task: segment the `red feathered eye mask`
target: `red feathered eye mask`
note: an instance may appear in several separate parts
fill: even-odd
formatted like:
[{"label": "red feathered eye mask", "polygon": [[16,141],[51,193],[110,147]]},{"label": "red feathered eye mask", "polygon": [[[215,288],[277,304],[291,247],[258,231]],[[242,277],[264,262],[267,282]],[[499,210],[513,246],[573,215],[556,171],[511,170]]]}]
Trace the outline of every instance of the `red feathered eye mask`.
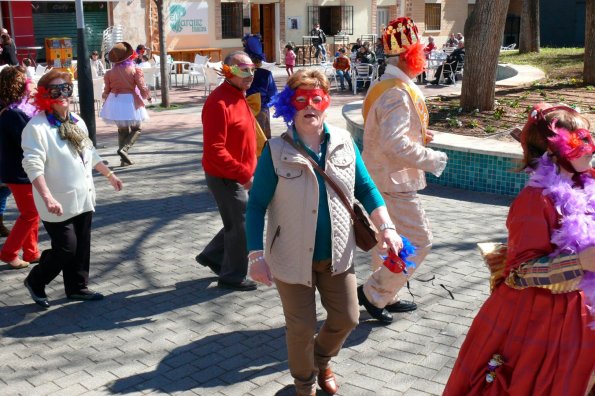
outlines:
[{"label": "red feathered eye mask", "polygon": [[47,112],[51,110],[53,104],[57,103],[61,103],[60,97],[54,99],[50,97],[50,93],[47,88],[42,86],[37,88],[37,92],[33,95],[33,99],[32,103],[38,110]]},{"label": "red feathered eye mask", "polygon": [[309,106],[310,106],[319,111],[325,111],[329,107],[330,103],[330,98],[328,94],[324,92],[324,90],[319,88],[315,89],[306,89],[298,88],[295,92],[291,102],[294,108],[299,111],[304,109]]}]

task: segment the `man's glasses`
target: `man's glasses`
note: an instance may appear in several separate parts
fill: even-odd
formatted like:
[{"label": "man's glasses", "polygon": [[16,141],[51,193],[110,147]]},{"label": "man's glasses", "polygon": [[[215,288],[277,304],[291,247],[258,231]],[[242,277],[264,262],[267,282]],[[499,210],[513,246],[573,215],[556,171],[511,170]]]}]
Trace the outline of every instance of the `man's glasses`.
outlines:
[{"label": "man's glasses", "polygon": [[61,97],[61,96],[66,97],[68,98],[72,96],[73,92],[73,84],[69,83],[64,83],[62,84],[48,85],[48,89],[49,95],[51,99],[57,99]]}]

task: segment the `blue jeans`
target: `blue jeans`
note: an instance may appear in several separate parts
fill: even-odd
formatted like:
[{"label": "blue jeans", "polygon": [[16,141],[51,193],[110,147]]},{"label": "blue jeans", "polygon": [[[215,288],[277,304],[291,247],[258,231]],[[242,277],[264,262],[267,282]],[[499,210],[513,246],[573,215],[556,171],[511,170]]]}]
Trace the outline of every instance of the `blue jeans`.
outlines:
[{"label": "blue jeans", "polygon": [[340,83],[341,89],[345,89],[344,80],[348,80],[347,81],[351,91],[352,87],[352,84],[350,75],[350,71],[336,70],[336,74],[339,79]]},{"label": "blue jeans", "polygon": [[0,216],[4,214],[6,207],[7,200],[11,193],[10,189],[5,185],[0,186]]},{"label": "blue jeans", "polygon": [[321,61],[326,62],[326,50],[324,44],[317,44],[313,46],[316,48],[314,49],[316,49],[314,57],[317,59],[320,53],[322,52],[322,57]]}]

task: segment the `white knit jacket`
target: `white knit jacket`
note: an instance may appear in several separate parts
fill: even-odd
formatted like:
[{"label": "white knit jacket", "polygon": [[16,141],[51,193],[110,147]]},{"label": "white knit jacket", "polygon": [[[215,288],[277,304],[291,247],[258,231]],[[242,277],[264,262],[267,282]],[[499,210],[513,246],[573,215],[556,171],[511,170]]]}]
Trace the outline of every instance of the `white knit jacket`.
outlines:
[{"label": "white knit jacket", "polygon": [[[67,141],[61,139],[58,134],[58,128],[51,126],[47,120],[45,112],[40,112],[29,121],[22,133],[22,146],[24,154],[22,165],[29,178],[32,182],[42,174],[52,195],[62,206],[64,214],[59,216],[48,212],[45,204],[35,188],[33,190],[35,204],[40,216],[43,221],[52,222],[62,222],[82,213],[94,210],[95,202],[95,191],[92,174],[92,169],[102,160],[93,147],[86,149],[81,157],[71,146]],[[78,121],[77,125],[88,134],[87,128],[83,120],[78,116],[73,114]]]}]

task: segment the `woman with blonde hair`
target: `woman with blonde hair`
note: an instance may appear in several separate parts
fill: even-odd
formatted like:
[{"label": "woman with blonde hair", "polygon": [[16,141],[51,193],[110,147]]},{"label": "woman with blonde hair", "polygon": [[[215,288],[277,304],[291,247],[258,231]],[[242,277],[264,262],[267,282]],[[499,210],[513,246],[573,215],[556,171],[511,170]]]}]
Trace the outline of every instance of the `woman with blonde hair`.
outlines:
[{"label": "woman with blonde hair", "polygon": [[[253,280],[270,286],[274,282],[279,293],[285,314],[289,369],[293,377],[298,395],[315,395],[317,382],[327,394],[336,394],[338,386],[329,364],[331,358],[337,355],[350,332],[358,324],[359,312],[356,278],[352,262],[356,247],[350,214],[339,195],[315,168],[313,163],[322,168],[352,205],[356,198],[361,202],[380,232],[381,244],[397,253],[402,247],[402,242],[389,218],[383,199],[369,175],[350,134],[346,131],[326,123],[326,111],[330,103],[329,82],[322,72],[314,70],[301,70],[290,76],[284,90],[273,98],[272,103],[275,108],[275,117],[282,117],[289,127],[283,136],[271,139],[259,159],[247,207],[246,221],[249,256],[249,273]],[[315,292],[317,288],[328,317],[317,334]],[[268,211],[268,221],[265,245],[263,241],[264,218]]]}]

